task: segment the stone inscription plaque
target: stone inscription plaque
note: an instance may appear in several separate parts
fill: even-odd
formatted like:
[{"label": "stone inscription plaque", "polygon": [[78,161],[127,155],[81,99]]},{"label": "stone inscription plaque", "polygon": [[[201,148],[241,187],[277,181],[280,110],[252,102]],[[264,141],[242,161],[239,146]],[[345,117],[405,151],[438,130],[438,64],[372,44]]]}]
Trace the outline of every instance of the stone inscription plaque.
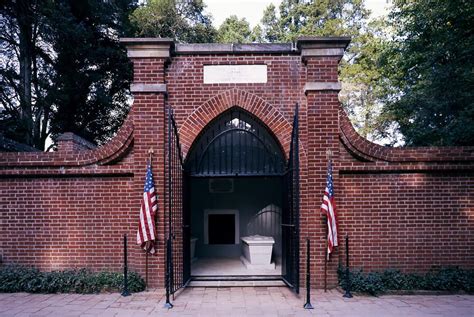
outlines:
[{"label": "stone inscription plaque", "polygon": [[267,65],[204,65],[204,84],[225,83],[267,83]]}]

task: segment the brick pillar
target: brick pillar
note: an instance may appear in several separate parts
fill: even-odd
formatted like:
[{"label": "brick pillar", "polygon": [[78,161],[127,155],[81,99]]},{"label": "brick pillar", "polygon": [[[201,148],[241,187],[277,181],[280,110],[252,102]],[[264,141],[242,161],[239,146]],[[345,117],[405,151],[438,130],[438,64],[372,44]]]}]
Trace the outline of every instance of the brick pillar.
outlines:
[{"label": "brick pillar", "polygon": [[164,191],[164,170],[166,118],[165,100],[167,91],[165,80],[165,64],[169,61],[171,48],[173,44],[172,39],[142,38],[125,38],[120,41],[126,45],[128,57],[132,59],[134,74],[131,90],[134,100],[131,112],[134,125],[134,145],[133,149],[134,167],[134,188],[135,208],[129,212],[131,217],[129,232],[129,260],[131,269],[138,272],[145,278],[145,253],[136,243],[136,234],[140,205],[140,201],[143,190],[147,162],[149,155],[148,150],[153,150],[153,169],[154,179],[159,201],[157,227],[158,234],[157,253],[149,258],[149,287],[164,287],[165,265],[165,250]]},{"label": "brick pillar", "polygon": [[86,150],[94,149],[96,146],[92,143],[75,134],[70,132],[62,133],[57,139],[58,143],[58,151],[69,154],[76,153]]},{"label": "brick pillar", "polygon": [[[325,38],[305,37],[298,40],[297,45],[301,52],[302,58],[306,66],[306,77],[305,92],[307,100],[307,156],[308,160],[307,171],[307,185],[302,190],[302,197],[307,197],[309,206],[313,206],[311,210],[303,211],[301,216],[302,222],[302,229],[311,240],[312,268],[312,285],[319,288],[323,287],[324,277],[324,260],[326,240],[326,220],[319,211],[326,180],[327,162],[327,150],[332,150],[332,155],[335,187],[336,203],[337,205],[338,184],[339,128],[338,117],[339,105],[338,94],[341,86],[338,80],[338,64],[350,40],[349,38]],[[328,279],[328,287],[333,287],[337,285],[338,249],[331,256],[327,269]],[[305,272],[305,256],[301,262],[301,272]],[[301,236],[301,248],[305,250],[305,237]],[[339,238],[342,242],[343,231],[339,230]]]}]

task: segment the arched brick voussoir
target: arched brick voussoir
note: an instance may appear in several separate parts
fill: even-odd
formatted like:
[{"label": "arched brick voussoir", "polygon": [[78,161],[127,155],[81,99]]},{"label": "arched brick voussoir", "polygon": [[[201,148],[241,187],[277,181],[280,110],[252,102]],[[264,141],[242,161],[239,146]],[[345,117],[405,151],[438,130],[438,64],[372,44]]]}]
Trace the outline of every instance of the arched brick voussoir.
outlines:
[{"label": "arched brick voussoir", "polygon": [[464,147],[424,147],[398,148],[381,146],[371,142],[359,135],[352,125],[346,113],[341,107],[339,111],[340,123],[340,137],[341,141],[353,156],[359,159],[374,162],[380,161],[401,163],[406,162],[470,162],[474,162],[474,146]]},{"label": "arched brick voussoir", "polygon": [[288,156],[291,139],[292,124],[285,118],[279,110],[275,108],[260,97],[247,91],[234,88],[218,94],[208,100],[191,113],[179,129],[179,135],[184,158],[185,157],[195,139],[206,125],[213,119],[225,111],[235,106],[240,107],[251,113],[261,120],[274,134],[282,146],[287,157]]},{"label": "arched brick voussoir", "polygon": [[133,121],[130,114],[116,135],[107,143],[97,148],[90,150],[85,150],[73,153],[67,152],[65,153],[60,151],[54,152],[15,152],[3,153],[0,157],[0,167],[25,167],[29,168],[38,167],[74,167],[94,165],[108,165],[114,163],[127,154],[129,150],[133,145]]}]

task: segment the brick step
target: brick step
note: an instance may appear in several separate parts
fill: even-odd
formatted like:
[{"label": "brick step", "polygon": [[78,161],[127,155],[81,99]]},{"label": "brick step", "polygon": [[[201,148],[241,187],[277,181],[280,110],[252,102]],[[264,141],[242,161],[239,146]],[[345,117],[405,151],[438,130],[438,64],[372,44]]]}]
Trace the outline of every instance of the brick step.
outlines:
[{"label": "brick step", "polygon": [[192,280],[188,283],[187,287],[284,287],[287,285],[281,280]]},{"label": "brick step", "polygon": [[226,276],[195,276],[191,277],[191,282],[187,285],[190,287],[247,287],[260,286],[273,287],[286,286],[281,277],[282,276],[268,275],[251,275],[247,276],[231,275]]}]

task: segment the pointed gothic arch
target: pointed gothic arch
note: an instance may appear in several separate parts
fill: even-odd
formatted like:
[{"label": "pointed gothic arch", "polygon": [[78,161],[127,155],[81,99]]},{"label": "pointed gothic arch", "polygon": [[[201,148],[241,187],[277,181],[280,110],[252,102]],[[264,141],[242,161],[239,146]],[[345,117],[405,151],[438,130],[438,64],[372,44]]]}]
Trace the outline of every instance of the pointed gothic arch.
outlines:
[{"label": "pointed gothic arch", "polygon": [[190,114],[186,119],[179,129],[179,132],[183,154],[185,158],[191,146],[196,138],[207,124],[224,112],[235,106],[240,107],[263,122],[274,135],[283,148],[286,158],[288,158],[291,138],[292,125],[279,110],[274,107],[259,96],[244,90],[234,88],[216,95],[208,100]]},{"label": "pointed gothic arch", "polygon": [[193,176],[232,176],[283,175],[286,163],[283,149],[273,134],[261,120],[242,108],[235,106],[222,113],[205,126],[189,150],[185,165],[186,172]]}]

